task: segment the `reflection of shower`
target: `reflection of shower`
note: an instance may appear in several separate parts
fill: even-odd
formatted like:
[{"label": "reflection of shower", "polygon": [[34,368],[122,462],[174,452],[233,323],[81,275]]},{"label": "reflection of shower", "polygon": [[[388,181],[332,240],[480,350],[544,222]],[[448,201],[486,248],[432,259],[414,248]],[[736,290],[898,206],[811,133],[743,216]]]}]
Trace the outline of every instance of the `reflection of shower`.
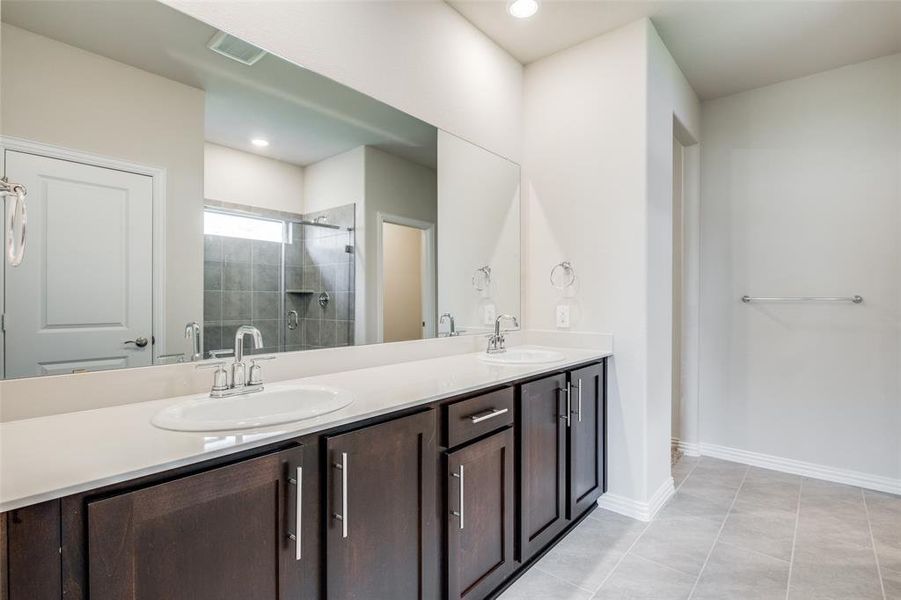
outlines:
[{"label": "reflection of shower", "polygon": [[313,221],[305,220],[299,220],[289,221],[290,223],[308,226],[320,227],[337,230],[342,228],[341,226],[327,223],[325,216],[318,216]]}]

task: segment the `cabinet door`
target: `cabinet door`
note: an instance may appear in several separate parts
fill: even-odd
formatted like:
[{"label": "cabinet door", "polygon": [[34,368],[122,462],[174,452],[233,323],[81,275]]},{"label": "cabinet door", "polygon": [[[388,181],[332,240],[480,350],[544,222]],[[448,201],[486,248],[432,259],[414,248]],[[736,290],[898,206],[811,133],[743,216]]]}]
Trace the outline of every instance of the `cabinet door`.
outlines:
[{"label": "cabinet door", "polygon": [[568,470],[568,518],[572,519],[576,518],[593,505],[604,491],[605,437],[605,370],[603,364],[596,364],[570,372],[571,398],[571,417],[569,421]]},{"label": "cabinet door", "polygon": [[520,516],[518,548],[518,560],[525,561],[555,537],[566,526],[566,378],[563,373],[525,384],[520,387],[519,427]]},{"label": "cabinet door", "polygon": [[514,516],[513,430],[508,428],[478,442],[448,454],[447,467],[447,502],[448,512],[447,549],[448,555],[448,599],[455,600],[484,598],[510,575],[513,566]]},{"label": "cabinet door", "polygon": [[326,597],[335,600],[380,600],[436,598],[439,593],[437,518],[437,455],[435,411],[428,411],[326,438],[327,471]]},{"label": "cabinet door", "polygon": [[[298,560],[294,535],[298,490],[290,481],[302,466],[303,448],[297,447],[87,504],[89,593],[92,600],[160,600],[287,600],[301,597],[303,560]],[[314,551],[301,545],[304,552]]]}]

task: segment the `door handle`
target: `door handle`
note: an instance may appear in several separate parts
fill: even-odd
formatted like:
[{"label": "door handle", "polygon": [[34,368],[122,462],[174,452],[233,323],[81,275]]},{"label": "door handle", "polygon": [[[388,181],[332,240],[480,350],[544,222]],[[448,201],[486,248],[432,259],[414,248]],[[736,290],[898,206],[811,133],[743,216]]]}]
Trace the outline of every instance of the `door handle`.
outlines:
[{"label": "door handle", "polygon": [[302,556],[302,480],[303,470],[302,466],[297,466],[295,477],[289,479],[289,483],[296,485],[295,506],[295,529],[294,533],[288,532],[288,538],[295,542],[295,560],[301,560]]},{"label": "door handle", "polygon": [[464,530],[465,509],[464,494],[464,467],[461,463],[458,473],[451,473],[452,477],[459,479],[459,511],[451,511],[451,514],[459,518],[459,529]]},{"label": "door handle", "polygon": [[333,513],[333,517],[342,523],[342,538],[348,538],[348,453],[342,452],[342,456],[341,463],[334,463],[334,467],[342,471],[342,509],[341,513]]},{"label": "door handle", "polygon": [[[15,199],[12,208],[7,211],[5,201],[0,205],[7,214],[6,232],[7,242],[6,254],[9,265],[16,268],[21,264],[24,257],[26,242],[27,210],[26,199],[27,191],[23,185],[16,183],[9,183],[7,177],[1,177],[0,182],[0,198],[4,199],[8,196]],[[18,223],[19,236],[15,231]]]},{"label": "door handle", "polygon": [[122,343],[127,344],[133,344],[139,348],[143,348],[147,346],[149,342],[148,338],[143,336],[139,336],[134,340],[127,340]]},{"label": "door handle", "polygon": [[565,390],[566,394],[566,403],[565,416],[566,424],[567,428],[571,427],[572,399],[572,384],[568,382]]}]

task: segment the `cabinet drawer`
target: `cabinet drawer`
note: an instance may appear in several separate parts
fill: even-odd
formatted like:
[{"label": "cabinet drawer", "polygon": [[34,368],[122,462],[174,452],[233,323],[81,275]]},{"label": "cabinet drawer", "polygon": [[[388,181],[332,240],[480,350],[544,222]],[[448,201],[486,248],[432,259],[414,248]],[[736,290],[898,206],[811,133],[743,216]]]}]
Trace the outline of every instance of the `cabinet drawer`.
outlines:
[{"label": "cabinet drawer", "polygon": [[510,387],[456,402],[445,406],[446,446],[450,448],[458,445],[507,425],[512,424],[514,420],[514,388]]}]

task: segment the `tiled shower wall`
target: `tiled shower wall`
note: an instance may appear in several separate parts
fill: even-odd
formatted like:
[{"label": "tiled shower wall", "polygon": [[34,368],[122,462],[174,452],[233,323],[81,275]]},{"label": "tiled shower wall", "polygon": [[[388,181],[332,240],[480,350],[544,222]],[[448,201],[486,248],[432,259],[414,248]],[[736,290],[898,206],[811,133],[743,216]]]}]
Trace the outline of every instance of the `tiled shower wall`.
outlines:
[{"label": "tiled shower wall", "polygon": [[[251,324],[262,332],[264,347],[260,352],[290,351],[350,345],[354,344],[354,273],[353,234],[355,205],[351,204],[306,215],[274,213],[270,211],[258,211],[260,216],[298,220],[325,217],[327,223],[339,225],[341,229],[331,229],[293,223],[291,227],[291,243],[284,245],[284,295],[282,291],[282,244],[220,236],[204,236],[204,351],[233,348],[235,331],[240,325]],[[298,312],[298,326],[293,329],[288,328],[287,315],[292,309]],[[324,291],[329,297],[324,306],[320,305],[319,298]],[[250,207],[240,207],[244,212],[254,210]]]},{"label": "tiled shower wall", "polygon": [[[286,329],[286,351],[354,345],[354,314],[355,300],[353,234],[347,228],[354,228],[354,204],[303,215],[305,219],[311,221],[325,216],[325,222],[341,226],[339,230],[294,224],[292,234],[295,243],[286,247],[286,259],[285,278],[286,294],[285,311],[297,310],[300,325],[295,329]],[[324,306],[320,305],[319,298],[323,292],[329,297]],[[351,252],[345,251],[349,245]]]},{"label": "tiled shower wall", "polygon": [[277,243],[220,236],[205,235],[204,243],[204,351],[234,348],[234,337],[236,329],[242,325],[250,324],[258,328],[262,335],[264,348],[256,352],[276,352],[283,346],[283,337],[280,304],[281,244]]}]

